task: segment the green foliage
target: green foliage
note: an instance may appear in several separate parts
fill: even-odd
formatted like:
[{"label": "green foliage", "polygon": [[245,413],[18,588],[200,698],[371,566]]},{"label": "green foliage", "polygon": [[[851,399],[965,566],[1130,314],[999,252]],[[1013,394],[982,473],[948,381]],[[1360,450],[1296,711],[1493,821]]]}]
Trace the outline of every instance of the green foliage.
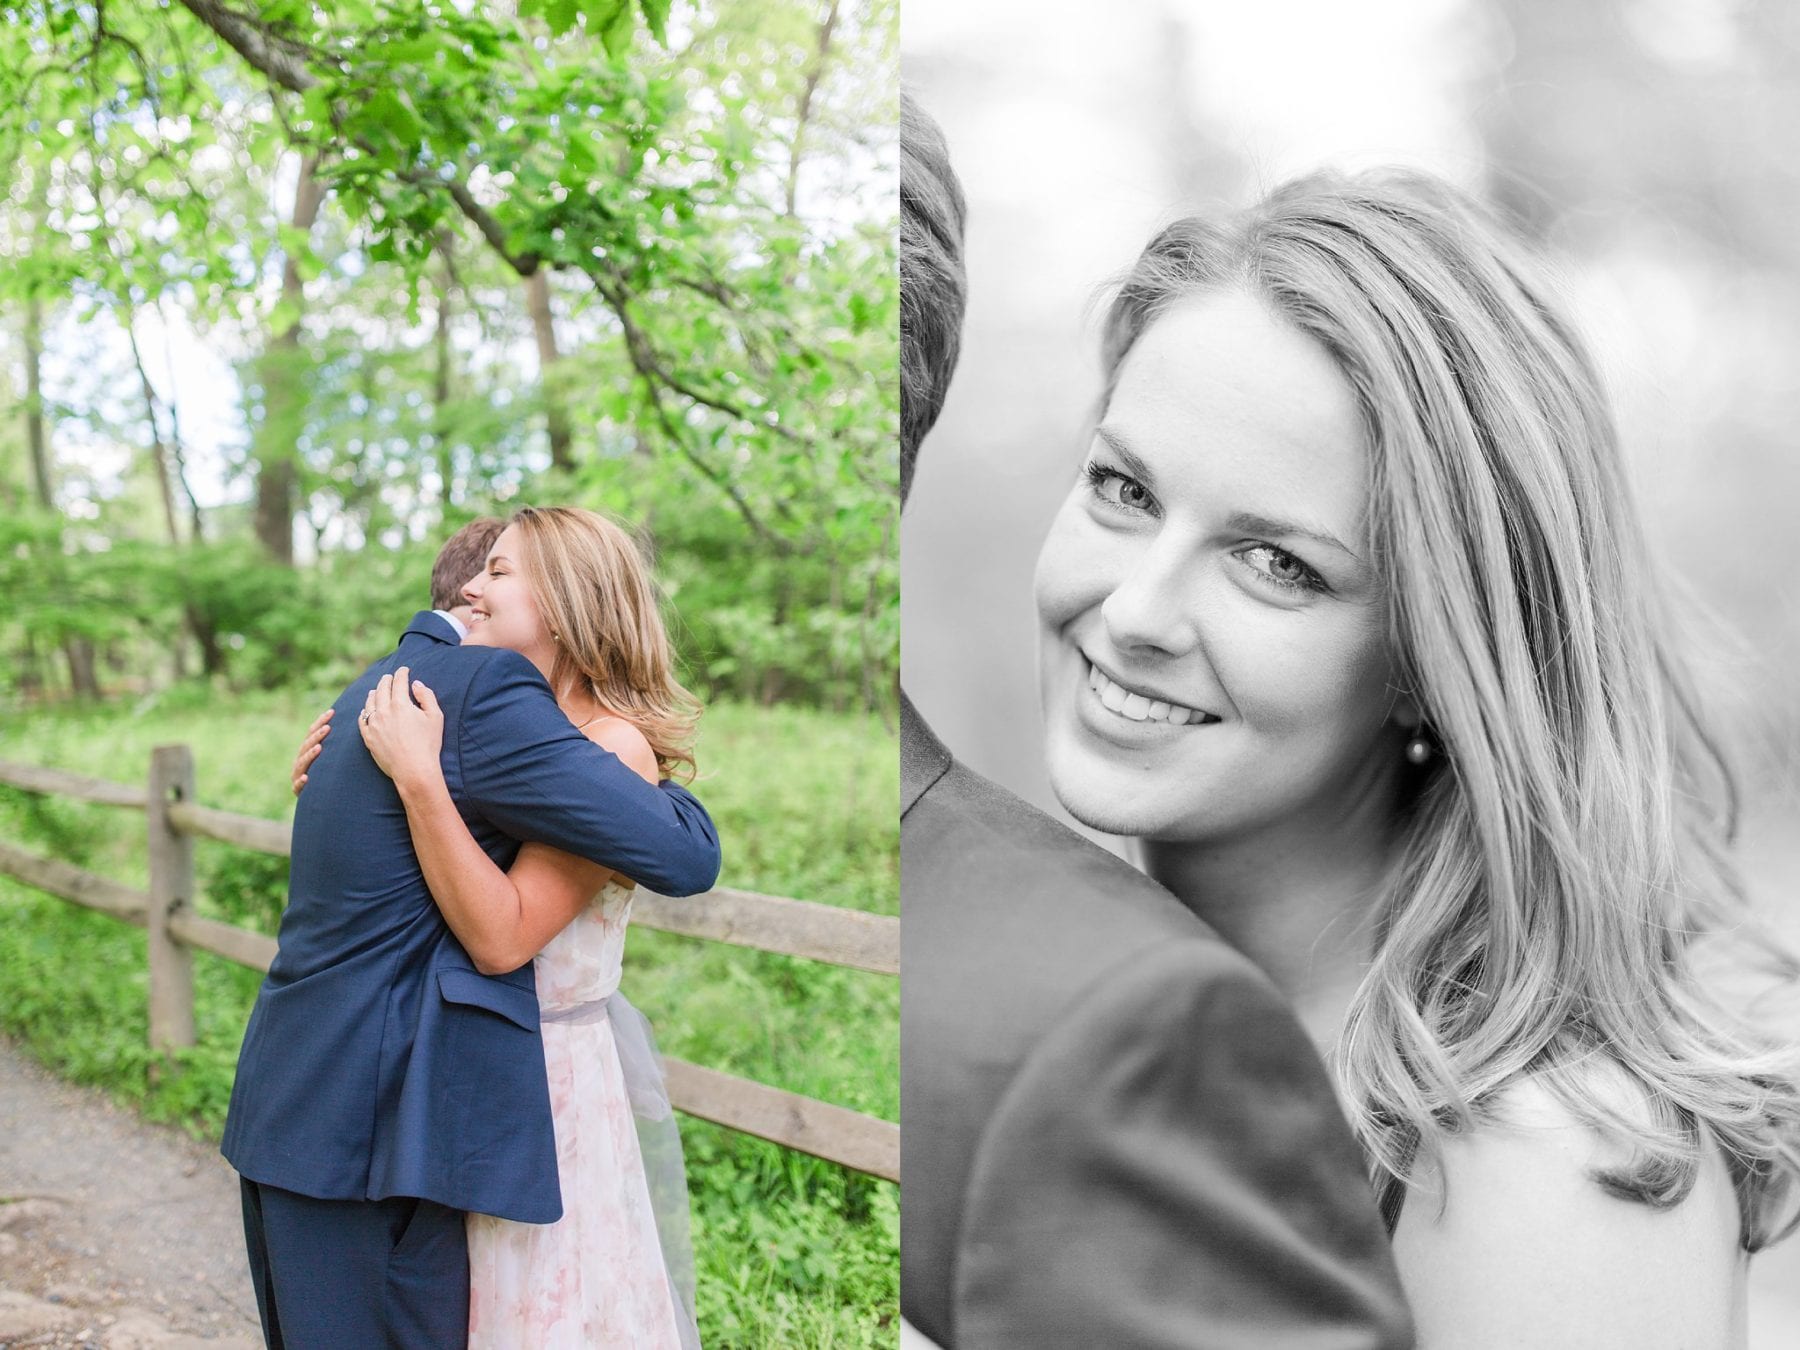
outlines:
[{"label": "green foliage", "polygon": [[633,34],[635,10],[640,10],[651,33],[659,43],[666,45],[670,0],[640,0],[635,9],[630,0],[521,0],[519,11],[522,17],[542,17],[554,35],[561,36],[580,23],[588,33],[600,35],[610,56],[618,57],[625,52]]},{"label": "green foliage", "polygon": [[19,1039],[33,1055],[73,1081],[104,1087],[141,1108],[148,1118],[213,1131],[227,1109],[243,1016],[254,999],[258,975],[204,955],[198,958],[195,1010],[198,1044],[168,1057],[153,1056],[148,1047],[145,934],[116,920],[32,893],[0,877],[0,984],[5,993],[0,1029]]},{"label": "green foliage", "polygon": [[0,515],[0,582],[8,585],[19,601],[11,609],[10,622],[23,639],[51,645],[76,635],[103,642],[130,632],[132,610],[136,607],[138,578],[156,563],[129,543],[90,552],[82,547],[81,535],[47,512],[22,510]]},{"label": "green foliage", "polygon": [[[815,0],[742,0],[672,13],[670,0],[535,0],[511,17],[498,8],[361,0],[324,6],[263,0],[202,19],[182,5],[96,7],[76,0],[0,5],[0,159],[15,169],[0,191],[0,310],[38,304],[61,364],[90,365],[40,408],[52,448],[58,512],[83,508],[94,529],[48,534],[64,563],[33,630],[9,616],[0,637],[111,642],[133,685],[157,684],[196,662],[240,688],[275,683],[325,649],[315,600],[391,603],[384,552],[411,554],[470,514],[532,499],[604,506],[653,526],[695,646],[689,668],[706,690],[840,707],[890,707],[897,664],[895,195],[892,184],[895,7],[887,0],[827,10]],[[241,382],[243,435],[227,447],[232,493],[256,495],[256,512],[216,506],[178,523],[185,488],[178,401],[170,388],[143,393],[169,355],[146,339],[176,320],[232,359]],[[112,606],[97,556],[127,539],[159,605]],[[292,505],[320,560],[296,581],[268,575],[256,557],[283,563]],[[327,196],[316,226],[294,225],[291,209],[299,159]],[[529,359],[550,333],[522,302],[522,278],[545,275],[557,354]],[[128,466],[94,473],[66,448],[80,427]],[[55,679],[40,661],[12,682],[36,687]],[[76,358],[59,320],[90,327]],[[151,631],[181,657],[145,654]],[[850,197],[826,188],[840,178],[863,187]]]},{"label": "green foliage", "polygon": [[[896,1188],[742,1135],[684,1118],[704,1343],[718,1348],[893,1346],[898,1295],[898,1197]],[[722,703],[706,712],[699,742],[700,794],[720,827],[728,885],[890,914],[898,913],[898,810],[895,736],[872,717]],[[64,1075],[108,1088],[152,1116],[216,1137],[227,1104],[238,1045],[259,977],[201,953],[195,963],[198,1045],[149,1073],[143,932],[0,879],[0,1028]],[[630,936],[625,988],[654,1023],[664,1052],[891,1119],[898,1115],[898,981],[882,977],[643,930]],[[249,814],[283,818],[291,805],[286,768],[306,725],[335,690],[289,690],[225,700],[195,683],[173,686],[130,709],[60,710],[0,718],[0,758],[64,767],[120,781],[141,781],[153,745],[185,741],[195,747],[200,800]],[[0,836],[137,885],[144,878],[142,820],[135,814],[0,788]],[[202,913],[265,929],[275,917],[286,882],[283,862],[202,840],[196,849]]]},{"label": "green foliage", "polygon": [[[272,563],[245,537],[174,550],[120,538],[85,552],[68,529],[47,517],[22,516],[0,523],[0,580],[20,599],[0,628],[35,646],[43,659],[0,667],[0,690],[19,690],[57,677],[47,655],[68,637],[81,635],[103,644],[107,668],[137,687],[157,687],[173,671],[157,666],[174,650],[189,654],[188,673],[208,673],[226,688],[240,690],[343,682],[392,643],[412,612],[425,607],[436,539],[327,555],[300,571]],[[888,550],[835,566],[827,558],[778,559],[740,552],[741,532],[719,514],[643,510],[654,526],[659,571],[685,683],[710,698],[821,705],[836,709],[888,706],[898,659],[898,615],[886,599],[897,582],[897,561]],[[590,486],[570,491],[563,500],[593,503],[629,521],[635,495],[627,485],[614,498]],[[199,697],[176,686],[170,698]]]}]

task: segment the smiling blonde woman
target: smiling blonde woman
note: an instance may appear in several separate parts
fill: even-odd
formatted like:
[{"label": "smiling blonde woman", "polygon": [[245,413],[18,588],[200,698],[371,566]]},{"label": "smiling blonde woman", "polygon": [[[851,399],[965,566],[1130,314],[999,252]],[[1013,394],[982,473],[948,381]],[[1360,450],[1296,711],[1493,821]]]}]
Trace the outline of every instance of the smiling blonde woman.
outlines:
[{"label": "smiling blonde woman", "polygon": [[1702,940],[1748,922],[1730,857],[1733,786],[1671,633],[1595,370],[1537,263],[1473,202],[1429,177],[1389,174],[1296,181],[1233,223],[1183,219],[1153,238],[1121,284],[1105,323],[1106,392],[1089,456],[1043,547],[1037,577],[1049,767],[1058,797],[1089,826],[1141,839],[1145,869],[1268,971],[1330,1058],[1371,1166],[1423,1347],[1712,1347],[1742,1343],[1744,1261],[1789,1226],[1800,1109],[1791,1049],[1759,1035],[1716,1001],[1692,968]]}]

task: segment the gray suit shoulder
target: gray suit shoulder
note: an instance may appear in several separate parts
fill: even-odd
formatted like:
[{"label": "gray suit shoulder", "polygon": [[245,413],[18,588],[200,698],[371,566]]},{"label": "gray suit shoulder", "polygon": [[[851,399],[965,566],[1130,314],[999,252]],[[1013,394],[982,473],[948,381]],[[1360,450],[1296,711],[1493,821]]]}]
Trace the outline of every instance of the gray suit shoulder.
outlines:
[{"label": "gray suit shoulder", "polygon": [[[1182,1293],[1187,1282],[1129,1293],[1134,1281],[1193,1258],[1196,1230],[1239,1211],[1253,1219],[1248,1232],[1197,1250],[1219,1264],[1216,1287],[1261,1288],[1246,1300],[1276,1323],[1294,1317],[1298,1343],[1340,1317],[1346,1346],[1405,1345],[1404,1314],[1356,1155],[1321,1063],[1271,981],[1163,888],[1124,861],[953,761],[905,813],[902,828],[903,1045],[903,1308],[914,1323],[949,1342],[1014,1346],[1214,1343],[1217,1307]],[[1140,1341],[1126,1328],[1131,1307],[1154,1308],[1158,1333]],[[1316,1193],[1319,1208],[1291,1214],[1271,1197]],[[1329,1235],[1307,1246],[1315,1217]],[[1318,1191],[1283,1180],[1307,1173]],[[1047,1248],[1029,1234],[1059,1234]],[[1146,1137],[1156,1158],[1136,1157]],[[1201,1194],[1192,1204],[1155,1200]]]},{"label": "gray suit shoulder", "polygon": [[985,1346],[1295,1346],[1327,1343],[1381,1350],[1411,1346],[1410,1323],[1362,1164],[1325,1070],[1304,1032],[1272,987],[1245,963],[1216,961],[1204,943],[1182,941],[1144,952],[1098,977],[1016,1068],[977,1141],[959,1218],[953,1280],[957,1340]]},{"label": "gray suit shoulder", "polygon": [[1130,864],[957,763],[915,803],[902,828],[902,939],[907,999],[923,1015],[906,1019],[927,1046],[968,1018],[982,1023],[986,1067],[1017,1063],[1101,981],[1116,982],[1138,961],[1168,971],[1160,956],[1178,948],[1187,978],[1248,983],[1277,1005],[1280,999],[1261,971],[1162,887]]},{"label": "gray suit shoulder", "polygon": [[[1221,940],[1169,892],[1129,863],[959,763],[955,763],[915,804],[903,824],[903,905],[907,921],[925,929],[969,923],[1030,930],[1053,924],[1080,940],[1091,960],[1147,942],[1192,937],[1216,943]],[[985,919],[969,913],[973,907],[992,912]]]}]

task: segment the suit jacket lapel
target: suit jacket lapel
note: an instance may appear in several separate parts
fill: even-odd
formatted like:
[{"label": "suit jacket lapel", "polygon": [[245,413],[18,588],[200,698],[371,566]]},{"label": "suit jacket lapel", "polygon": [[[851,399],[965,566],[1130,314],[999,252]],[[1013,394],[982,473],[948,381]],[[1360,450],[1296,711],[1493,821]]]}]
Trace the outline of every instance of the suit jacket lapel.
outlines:
[{"label": "suit jacket lapel", "polygon": [[947,772],[953,761],[950,754],[912,704],[903,689],[901,693],[901,813],[903,818],[926,790]]}]

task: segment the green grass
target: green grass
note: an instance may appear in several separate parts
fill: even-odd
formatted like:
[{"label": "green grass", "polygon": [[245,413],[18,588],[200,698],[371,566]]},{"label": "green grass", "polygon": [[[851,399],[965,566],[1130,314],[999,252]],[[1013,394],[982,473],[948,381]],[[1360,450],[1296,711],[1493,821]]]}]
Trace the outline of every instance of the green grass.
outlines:
[{"label": "green grass", "polygon": [[[891,1347],[897,1335],[899,1221],[897,1188],[700,1121],[684,1120],[704,1342],[710,1347]],[[0,1026],[65,1077],[102,1086],[155,1119],[176,1121],[215,1139],[222,1124],[241,1034],[260,976],[202,953],[195,958],[197,1045],[153,1077],[146,1036],[144,935],[141,930],[0,879]],[[725,705],[712,708],[701,726],[699,793],[725,842],[723,884],[888,914],[898,914],[896,739],[875,718]],[[653,1021],[665,1053],[890,1119],[898,1118],[898,981],[884,977],[642,930],[631,934],[623,987]],[[130,784],[144,781],[152,746],[183,741],[194,748],[200,802],[246,814],[286,819],[292,810],[286,775],[295,744],[329,694],[278,693],[230,699],[188,689],[137,705],[0,715],[0,759],[63,767]],[[0,836],[134,885],[145,881],[142,814],[77,804],[0,787]],[[202,913],[273,932],[286,863],[204,840],[197,845]]]}]

